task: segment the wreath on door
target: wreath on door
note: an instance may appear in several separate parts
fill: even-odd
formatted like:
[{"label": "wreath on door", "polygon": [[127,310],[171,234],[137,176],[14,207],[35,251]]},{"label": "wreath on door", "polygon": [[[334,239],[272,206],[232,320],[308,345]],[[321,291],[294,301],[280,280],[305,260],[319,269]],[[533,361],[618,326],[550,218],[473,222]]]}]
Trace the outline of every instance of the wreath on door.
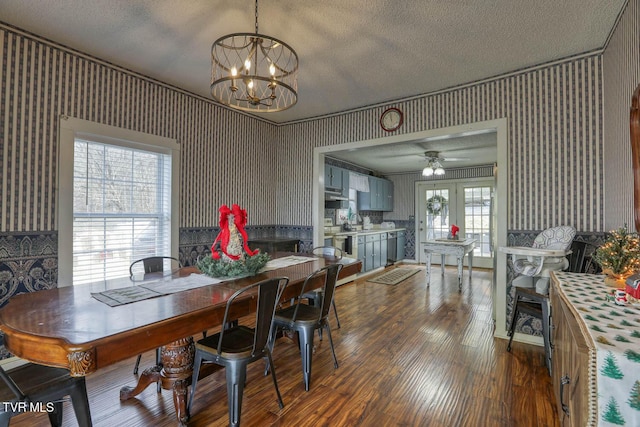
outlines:
[{"label": "wreath on door", "polygon": [[427,210],[428,214],[435,216],[441,215],[445,211],[448,202],[446,198],[441,195],[437,194],[427,200]]}]

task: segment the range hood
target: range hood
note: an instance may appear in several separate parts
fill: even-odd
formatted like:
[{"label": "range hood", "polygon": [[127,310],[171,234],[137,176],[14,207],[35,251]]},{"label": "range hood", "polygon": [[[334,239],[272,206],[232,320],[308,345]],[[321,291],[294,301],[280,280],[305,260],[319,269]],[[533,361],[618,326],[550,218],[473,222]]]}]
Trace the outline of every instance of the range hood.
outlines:
[{"label": "range hood", "polygon": [[341,192],[342,191],[326,189],[325,192],[325,201],[348,201],[348,197],[343,196]]}]

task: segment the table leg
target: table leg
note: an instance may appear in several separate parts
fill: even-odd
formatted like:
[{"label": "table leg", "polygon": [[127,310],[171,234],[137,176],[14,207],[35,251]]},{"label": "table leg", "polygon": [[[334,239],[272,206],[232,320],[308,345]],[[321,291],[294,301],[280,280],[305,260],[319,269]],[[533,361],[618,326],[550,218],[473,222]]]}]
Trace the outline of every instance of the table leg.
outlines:
[{"label": "table leg", "polygon": [[177,418],[181,425],[185,425],[188,419],[188,415],[186,410],[188,386],[192,377],[195,349],[194,343],[192,337],[187,337],[162,347],[162,366],[156,366],[145,369],[135,387],[124,386],[120,392],[120,400],[126,400],[139,394],[149,385],[156,382],[161,381],[162,388],[172,391]]},{"label": "table leg", "polygon": [[473,257],[473,248],[468,254],[469,273],[469,281],[471,284],[472,275]]},{"label": "table leg", "polygon": [[463,264],[464,254],[460,255],[457,255],[457,264],[458,278],[459,290],[461,291],[462,280],[463,268]]},{"label": "table leg", "polygon": [[441,276],[444,277],[445,273],[445,259],[446,255],[445,254],[441,254]]},{"label": "table leg", "polygon": [[427,256],[426,263],[426,280],[427,288],[430,284],[431,268],[431,252],[427,252],[426,255]]}]

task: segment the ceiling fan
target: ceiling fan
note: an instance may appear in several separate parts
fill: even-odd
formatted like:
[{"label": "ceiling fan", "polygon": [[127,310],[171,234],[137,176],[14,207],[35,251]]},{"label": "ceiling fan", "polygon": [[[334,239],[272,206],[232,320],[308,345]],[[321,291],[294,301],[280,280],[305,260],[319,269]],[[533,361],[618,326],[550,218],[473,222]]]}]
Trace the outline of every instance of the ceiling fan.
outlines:
[{"label": "ceiling fan", "polygon": [[441,156],[441,153],[437,151],[426,151],[422,157],[424,157],[425,161],[430,162],[437,162],[456,161],[460,161],[469,160],[469,157],[457,157]]},{"label": "ceiling fan", "polygon": [[422,172],[422,176],[444,175],[445,171],[443,166],[441,162],[443,162],[447,160],[451,161],[458,160],[467,160],[460,158],[461,159],[453,158],[446,158],[440,157],[440,153],[436,151],[427,151],[424,155],[425,161],[427,162]]}]

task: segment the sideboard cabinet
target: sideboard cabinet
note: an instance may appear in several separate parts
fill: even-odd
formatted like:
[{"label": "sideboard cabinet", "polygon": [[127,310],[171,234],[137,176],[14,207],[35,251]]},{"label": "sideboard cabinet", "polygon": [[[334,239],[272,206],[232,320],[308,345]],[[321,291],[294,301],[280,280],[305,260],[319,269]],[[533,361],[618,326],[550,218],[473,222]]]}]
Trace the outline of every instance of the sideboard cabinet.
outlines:
[{"label": "sideboard cabinet", "polygon": [[589,347],[578,322],[570,307],[560,296],[558,280],[554,277],[550,291],[552,335],[552,366],[553,384],[558,413],[562,426],[569,426],[582,427],[587,426],[589,395],[589,378],[588,363]]},{"label": "sideboard cabinet", "polygon": [[559,416],[562,426],[640,426],[640,336],[640,304],[630,302],[621,306],[616,304],[612,297],[613,288],[606,286],[602,275],[561,272],[552,272],[552,283],[550,290],[552,337],[552,375]]}]

